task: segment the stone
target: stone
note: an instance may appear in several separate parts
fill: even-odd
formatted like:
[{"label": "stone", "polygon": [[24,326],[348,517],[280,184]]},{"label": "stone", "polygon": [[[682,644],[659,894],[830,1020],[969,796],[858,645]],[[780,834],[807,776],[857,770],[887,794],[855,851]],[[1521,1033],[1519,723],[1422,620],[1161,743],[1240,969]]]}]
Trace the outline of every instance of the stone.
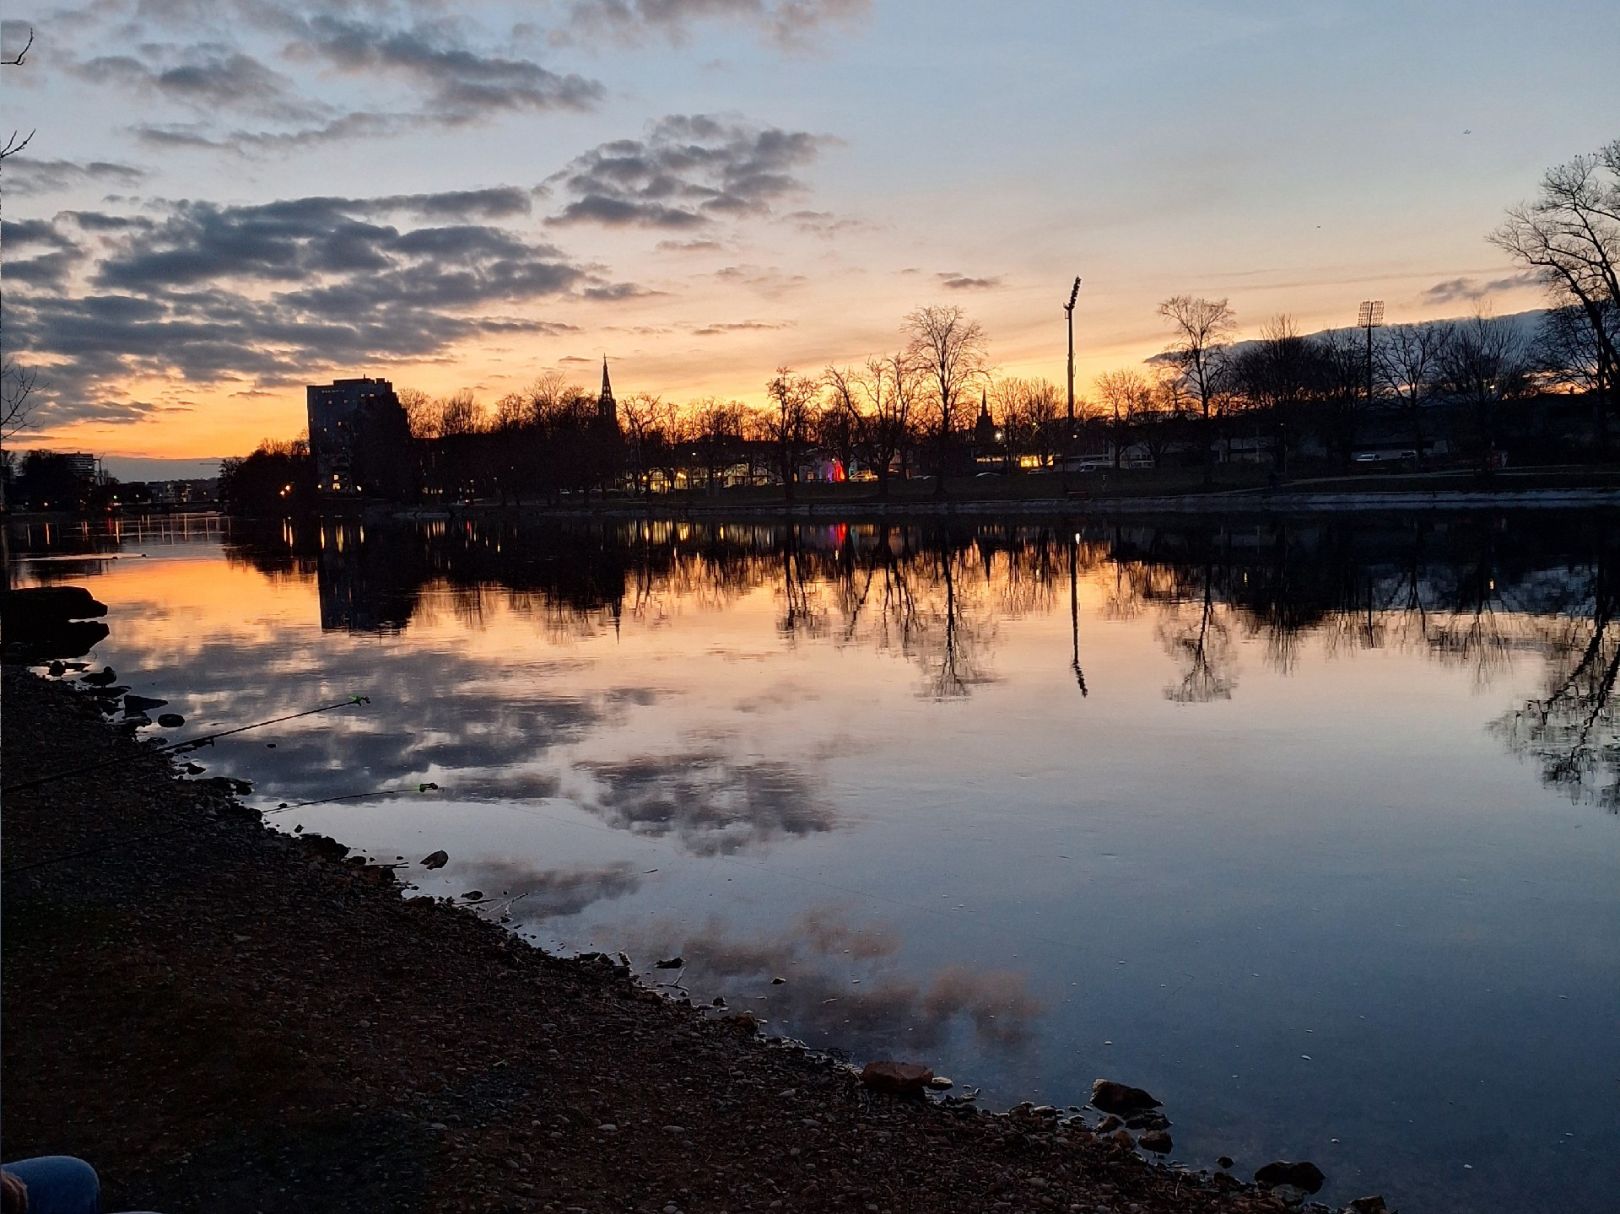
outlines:
[{"label": "stone", "polygon": [[1387,1204],[1381,1195],[1370,1195],[1351,1200],[1345,1208],[1345,1214],[1388,1214]]},{"label": "stone", "polygon": [[1160,1107],[1162,1103],[1143,1089],[1104,1079],[1094,1081],[1090,1103],[1103,1112],[1125,1115]]},{"label": "stone", "polygon": [[1123,1119],[1113,1114],[1108,1114],[1100,1120],[1094,1129],[1097,1134],[1107,1134],[1119,1129],[1124,1125]]},{"label": "stone", "polygon": [[954,1081],[946,1076],[936,1075],[927,1081],[927,1086],[933,1090],[948,1090],[954,1087]]},{"label": "stone", "polygon": [[679,956],[661,960],[655,962],[655,968],[660,969],[676,969],[684,967],[685,963],[683,957]]},{"label": "stone", "polygon": [[1229,1169],[1233,1167],[1235,1162],[1230,1156],[1222,1155],[1217,1158],[1216,1162],[1218,1167],[1222,1169]]},{"label": "stone", "polygon": [[483,891],[474,889],[463,894],[463,898],[470,902],[475,902],[483,900],[484,896]]},{"label": "stone", "polygon": [[1132,1115],[1126,1118],[1124,1123],[1126,1127],[1135,1130],[1164,1130],[1169,1129],[1172,1123],[1162,1112],[1154,1111],[1148,1111]]},{"label": "stone", "polygon": [[1141,1147],[1146,1150],[1161,1154],[1171,1152],[1173,1145],[1172,1137],[1162,1129],[1152,1129],[1142,1134],[1138,1140]]},{"label": "stone", "polygon": [[147,711],[167,705],[168,701],[161,699],[139,695],[134,693],[128,693],[124,696],[123,705],[126,715]]},{"label": "stone", "polygon": [[182,715],[175,713],[162,713],[157,719],[158,725],[164,728],[178,728],[184,725],[185,719]]},{"label": "stone", "polygon": [[920,1064],[883,1060],[876,1060],[867,1062],[860,1073],[860,1082],[871,1090],[906,1096],[920,1095],[933,1077],[933,1070]]},{"label": "stone", "polygon": [[1267,1164],[1256,1171],[1254,1178],[1256,1182],[1267,1187],[1286,1186],[1297,1188],[1308,1194],[1319,1192],[1325,1182],[1325,1175],[1315,1164],[1308,1161],[1291,1162],[1278,1160]]},{"label": "stone", "polygon": [[420,862],[423,867],[430,869],[438,869],[444,867],[448,862],[448,853],[441,849],[433,852],[423,858]]}]

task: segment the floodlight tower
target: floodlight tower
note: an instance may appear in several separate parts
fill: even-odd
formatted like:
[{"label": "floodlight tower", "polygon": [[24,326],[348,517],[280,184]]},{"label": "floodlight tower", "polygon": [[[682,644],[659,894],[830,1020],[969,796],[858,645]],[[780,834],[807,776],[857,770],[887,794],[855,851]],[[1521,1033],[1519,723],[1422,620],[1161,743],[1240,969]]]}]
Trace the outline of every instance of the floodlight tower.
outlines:
[{"label": "floodlight tower", "polygon": [[1370,410],[1373,400],[1373,329],[1381,325],[1384,317],[1384,302],[1380,300],[1361,301],[1358,310],[1357,326],[1364,328],[1366,335],[1366,360],[1367,404]]},{"label": "floodlight tower", "polygon": [[1074,369],[1074,346],[1073,313],[1081,283],[1081,279],[1078,275],[1074,280],[1070,295],[1064,307],[1067,322],[1068,338],[1067,383],[1067,411],[1069,431],[1072,436],[1075,418]]}]

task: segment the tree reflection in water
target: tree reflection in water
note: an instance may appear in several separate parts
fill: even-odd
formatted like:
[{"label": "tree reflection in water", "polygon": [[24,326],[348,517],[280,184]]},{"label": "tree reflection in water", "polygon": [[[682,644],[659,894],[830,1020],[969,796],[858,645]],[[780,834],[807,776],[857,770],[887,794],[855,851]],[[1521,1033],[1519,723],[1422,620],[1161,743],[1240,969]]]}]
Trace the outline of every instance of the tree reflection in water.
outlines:
[{"label": "tree reflection in water", "polygon": [[1482,514],[1399,519],[1327,518],[1091,524],[942,521],[802,524],[633,520],[574,524],[498,521],[238,528],[228,554],[276,578],[318,577],[323,627],[358,632],[401,631],[426,612],[450,609],[464,627],[478,629],[495,599],[559,639],[616,628],[625,612],[645,624],[667,623],[686,605],[720,611],[767,587],[777,600],[777,633],[787,641],[856,646],[899,657],[919,670],[918,694],[943,700],[964,698],[992,677],[999,622],[1056,611],[1066,589],[1070,623],[1066,663],[1082,696],[1089,692],[1080,653],[1081,615],[1088,600],[1104,622],[1150,613],[1173,671],[1163,694],[1191,706],[1239,697],[1240,638],[1258,642],[1263,662],[1286,676],[1314,649],[1327,659],[1394,646],[1469,669],[1477,686],[1486,688],[1520,655],[1548,662],[1546,693],[1505,714],[1495,729],[1512,751],[1538,763],[1548,784],[1620,810],[1620,750],[1613,699],[1620,663],[1614,571],[1620,534],[1608,519],[1541,514],[1509,518]]}]

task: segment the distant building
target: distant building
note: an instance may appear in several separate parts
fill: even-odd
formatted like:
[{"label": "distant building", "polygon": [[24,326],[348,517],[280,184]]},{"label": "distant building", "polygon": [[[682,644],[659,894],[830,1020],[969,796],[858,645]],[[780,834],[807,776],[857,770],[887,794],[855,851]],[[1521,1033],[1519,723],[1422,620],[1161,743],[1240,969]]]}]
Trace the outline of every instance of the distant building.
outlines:
[{"label": "distant building", "polygon": [[336,380],[329,385],[311,385],[307,387],[307,397],[310,450],[315,466],[317,491],[323,495],[355,495],[364,491],[365,485],[356,478],[357,459],[362,457],[362,434],[377,424],[394,420],[394,414],[404,415],[390,380],[362,378]]}]

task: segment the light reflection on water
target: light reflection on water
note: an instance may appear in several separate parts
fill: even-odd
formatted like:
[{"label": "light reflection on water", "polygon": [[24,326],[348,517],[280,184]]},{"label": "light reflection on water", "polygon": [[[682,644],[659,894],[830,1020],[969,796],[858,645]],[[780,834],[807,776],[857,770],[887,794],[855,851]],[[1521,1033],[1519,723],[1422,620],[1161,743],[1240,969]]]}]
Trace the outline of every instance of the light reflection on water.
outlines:
[{"label": "light reflection on water", "polygon": [[[628,951],[640,968],[679,954],[692,995],[754,1010],[771,1030],[866,1056],[914,1056],[985,1092],[987,1102],[1081,1103],[1099,1074],[1147,1086],[1168,1103],[1179,1159],[1312,1158],[1327,1171],[1333,1200],[1380,1188],[1405,1210],[1607,1210],[1620,1175],[1613,1146],[1620,1123],[1620,930],[1616,610],[1620,565],[1612,520],[1542,517],[1189,526],[611,523],[565,527],[454,520],[217,530],[24,538],[22,579],[85,578],[112,609],[101,657],[138,691],[167,698],[193,729],[255,721],[363,692],[372,706],[222,742],[203,762],[256,783],[256,805],[318,801],[272,819],[332,834],[385,861],[447,849],[449,866],[413,877],[429,893],[483,892],[519,931],[552,945]],[[85,564],[30,560],[27,550],[101,552]]]}]

